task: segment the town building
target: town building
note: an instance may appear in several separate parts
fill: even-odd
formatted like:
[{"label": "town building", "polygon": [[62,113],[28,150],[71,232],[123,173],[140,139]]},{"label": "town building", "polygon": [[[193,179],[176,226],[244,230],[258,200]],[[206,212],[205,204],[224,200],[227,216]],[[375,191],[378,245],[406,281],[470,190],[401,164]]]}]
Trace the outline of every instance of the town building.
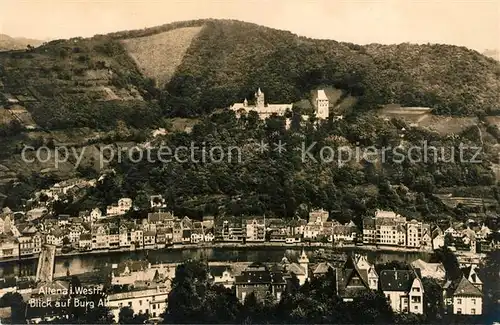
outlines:
[{"label": "town building", "polygon": [[115,322],[118,322],[120,309],[124,307],[130,307],[134,312],[134,314],[148,314],[154,317],[158,317],[166,310],[168,295],[170,291],[170,287],[166,285],[156,286],[149,288],[139,288],[124,292],[112,293],[107,296],[107,305],[110,309],[114,317]]},{"label": "town building", "polygon": [[354,257],[354,262],[356,265],[358,270],[364,275],[364,272],[366,272],[368,285],[371,290],[377,290],[379,286],[379,276],[377,273],[373,264],[369,262],[367,256],[363,254],[355,254]]},{"label": "town building", "polygon": [[421,259],[417,259],[411,263],[412,267],[420,272],[422,278],[426,277],[435,279],[439,281],[444,281],[446,277],[446,271],[442,263],[430,263],[426,262]]},{"label": "town building", "polygon": [[255,294],[256,299],[260,301],[264,300],[267,295],[270,294],[278,301],[280,300],[283,293],[286,289],[286,281],[284,278],[282,273],[278,271],[270,271],[268,267],[261,263],[256,262],[249,265],[240,275],[235,277],[236,297],[242,302],[244,302],[246,297],[251,293]]},{"label": "town building", "polygon": [[17,239],[15,237],[3,234],[0,234],[0,259],[7,259],[18,258],[19,256],[19,243]]},{"label": "town building", "polygon": [[328,228],[327,222],[329,215],[328,211],[321,209],[310,211],[308,221],[303,230],[303,235],[304,239],[315,240],[324,235],[325,233],[324,229],[326,224],[327,234],[330,235],[331,233],[331,228],[332,224],[330,223]]},{"label": "town building", "polygon": [[464,276],[457,279],[447,281],[443,288],[443,297],[446,314],[465,315],[482,315],[482,305],[483,293],[479,288],[475,286]]},{"label": "town building", "polygon": [[339,297],[343,299],[344,302],[352,302],[356,296],[363,293],[372,290],[369,283],[368,278],[368,270],[362,270],[360,269],[352,256],[349,256],[346,261],[342,267],[336,269],[336,290]]},{"label": "town building", "polygon": [[245,220],[246,232],[246,241],[249,242],[264,242],[266,238],[265,219],[261,217],[250,217],[252,218],[248,218]]},{"label": "town building", "polygon": [[165,199],[161,196],[163,195],[154,195],[150,196],[150,207],[153,209],[157,209],[166,208],[166,206]]},{"label": "town building", "polygon": [[476,271],[477,271],[476,266],[471,264],[471,265],[464,268],[462,270],[464,277],[472,284],[482,292],[483,290],[483,283],[480,279]]},{"label": "town building", "polygon": [[380,288],[388,300],[389,304],[395,313],[406,313],[423,314],[423,307],[424,303],[423,299],[424,291],[423,284],[419,275],[415,270],[383,270],[380,274]]},{"label": "town building", "polygon": [[371,218],[370,217],[363,219],[363,244],[368,245],[380,245],[395,246],[413,248],[424,250],[431,250],[433,245],[433,240],[430,225],[414,220],[407,222],[405,217],[390,211],[377,210],[375,216]]},{"label": "town building", "polygon": [[115,216],[122,215],[129,211],[132,207],[132,199],[128,198],[119,198],[118,203],[107,207],[106,212],[106,216]]},{"label": "town building", "polygon": [[94,225],[92,231],[92,249],[108,249],[109,247],[109,240],[108,236],[109,232],[108,226],[105,224],[100,224],[98,225]]},{"label": "town building", "polygon": [[304,250],[302,250],[297,262],[290,262],[286,256],[283,258],[279,266],[279,271],[281,271],[285,279],[290,279],[294,274],[298,280],[300,285],[304,285],[307,280],[308,280],[310,275],[309,270],[309,260]]},{"label": "town building", "polygon": [[334,265],[329,262],[320,262],[319,265],[318,263],[312,272],[312,275],[317,278],[325,276],[329,272],[334,272],[335,274],[336,269]]},{"label": "town building", "polygon": [[235,284],[235,277],[232,269],[230,265],[210,265],[209,268],[209,278],[212,283],[216,285],[219,284],[227,288],[232,288]]},{"label": "town building", "polygon": [[243,230],[241,218],[235,217],[224,216],[216,219],[215,230],[215,240],[219,241],[230,242],[241,242],[245,236],[245,231]]},{"label": "town building", "polygon": [[357,226],[352,221],[343,225],[337,222],[332,225],[332,241],[337,244],[342,243],[350,244],[354,243],[357,239],[358,235],[360,232]]},{"label": "town building", "polygon": [[204,228],[206,229],[210,229],[214,228],[215,224],[215,217],[213,216],[203,216],[202,220]]},{"label": "town building", "polygon": [[126,285],[139,286],[144,283],[156,282],[157,283],[163,283],[174,278],[176,265],[164,264],[152,264],[146,261],[138,261],[128,260],[112,266],[111,277],[111,284],[114,286],[121,286]]},{"label": "town building", "polygon": [[79,244],[79,250],[83,251],[87,251],[92,250],[92,234],[88,233],[86,233],[80,235]]}]

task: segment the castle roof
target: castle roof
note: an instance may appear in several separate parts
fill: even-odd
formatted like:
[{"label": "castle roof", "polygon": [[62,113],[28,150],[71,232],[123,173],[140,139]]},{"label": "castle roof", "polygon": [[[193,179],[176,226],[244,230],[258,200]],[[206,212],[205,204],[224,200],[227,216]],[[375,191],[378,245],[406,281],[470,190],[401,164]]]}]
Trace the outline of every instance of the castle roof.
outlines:
[{"label": "castle roof", "polygon": [[328,99],[324,90],[322,89],[317,91],[317,99],[320,100],[328,100]]}]

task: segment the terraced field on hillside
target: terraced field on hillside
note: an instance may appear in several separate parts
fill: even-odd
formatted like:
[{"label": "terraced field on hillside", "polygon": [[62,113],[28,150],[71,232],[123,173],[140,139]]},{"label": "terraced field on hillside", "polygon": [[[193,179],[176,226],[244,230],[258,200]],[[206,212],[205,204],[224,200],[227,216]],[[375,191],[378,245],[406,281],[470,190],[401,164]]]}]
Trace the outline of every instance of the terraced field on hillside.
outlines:
[{"label": "terraced field on hillside", "polygon": [[177,68],[181,63],[193,39],[199,34],[203,27],[186,27],[172,30],[149,36],[127,39],[122,41],[130,56],[134,59],[142,73],[148,77],[156,81],[158,86],[163,86],[168,83],[175,73]]}]

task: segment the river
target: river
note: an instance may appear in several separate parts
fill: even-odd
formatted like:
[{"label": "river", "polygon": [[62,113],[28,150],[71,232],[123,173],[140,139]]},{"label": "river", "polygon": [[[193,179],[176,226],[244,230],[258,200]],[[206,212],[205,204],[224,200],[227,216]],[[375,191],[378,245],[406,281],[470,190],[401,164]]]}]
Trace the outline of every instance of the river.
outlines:
[{"label": "river", "polygon": [[[205,259],[209,261],[248,262],[280,262],[284,255],[294,260],[300,253],[301,249],[288,247],[226,248],[201,248],[168,250],[161,250],[130,252],[118,252],[99,254],[92,254],[62,257],[57,257],[55,263],[54,277],[66,276],[68,270],[73,275],[87,273],[99,268],[104,267],[130,259],[139,260],[146,258],[152,263],[176,263],[191,259]],[[419,258],[427,261],[430,254],[419,252],[380,252],[366,251],[370,263],[384,263],[395,260],[409,263]],[[17,275],[22,276],[35,275],[37,260],[28,260],[24,261],[4,263],[0,265],[0,277]],[[339,253],[357,250],[354,248],[337,249]],[[306,249],[307,254],[311,259],[315,248]]]}]

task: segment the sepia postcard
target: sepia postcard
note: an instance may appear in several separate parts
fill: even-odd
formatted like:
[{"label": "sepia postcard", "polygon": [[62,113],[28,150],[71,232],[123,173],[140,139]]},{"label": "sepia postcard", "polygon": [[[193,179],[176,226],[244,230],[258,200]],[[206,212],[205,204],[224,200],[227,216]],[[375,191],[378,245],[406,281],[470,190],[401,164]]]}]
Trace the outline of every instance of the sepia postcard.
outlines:
[{"label": "sepia postcard", "polygon": [[55,0],[0,0],[0,324],[500,324],[500,0]]}]

